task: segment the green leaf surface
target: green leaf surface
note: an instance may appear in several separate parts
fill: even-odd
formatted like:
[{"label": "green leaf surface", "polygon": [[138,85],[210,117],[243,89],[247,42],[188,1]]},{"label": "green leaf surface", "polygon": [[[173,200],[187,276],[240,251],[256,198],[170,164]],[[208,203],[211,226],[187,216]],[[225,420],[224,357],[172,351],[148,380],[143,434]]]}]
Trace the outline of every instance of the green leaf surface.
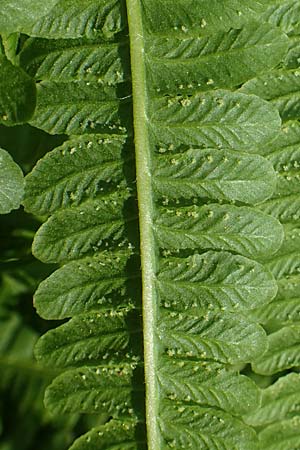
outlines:
[{"label": "green leaf surface", "polygon": [[[135,205],[130,201],[126,203],[130,193],[126,189],[115,194],[109,195],[94,199],[90,199],[78,206],[57,212],[48,219],[39,230],[35,237],[33,244],[33,254],[44,262],[61,262],[75,259],[104,250],[109,250],[126,246],[130,248],[132,244],[126,239],[126,231],[129,226],[133,227],[136,220],[135,213]],[[126,208],[126,213],[122,211]]]},{"label": "green leaf surface", "polygon": [[253,370],[257,373],[267,375],[276,373],[290,368],[300,366],[300,354],[299,350],[300,346],[300,326],[296,324],[284,327],[268,336],[268,350],[264,355],[253,363]]},{"label": "green leaf surface", "polygon": [[299,417],[295,417],[290,420],[285,420],[279,423],[274,424],[269,426],[265,429],[259,434],[259,440],[261,447],[267,450],[293,450],[298,447],[299,441],[299,428],[300,422]]},{"label": "green leaf surface", "polygon": [[143,430],[137,431],[136,422],[128,420],[124,421],[113,420],[100,427],[96,427],[75,441],[70,450],[146,450],[146,443],[143,435],[142,434]]},{"label": "green leaf surface", "polygon": [[123,416],[132,416],[133,412],[131,394],[132,388],[131,384],[132,372],[130,365],[121,366],[108,366],[106,367],[87,367],[68,371],[57,377],[48,388],[45,395],[45,404],[51,410],[53,414],[61,414],[73,412],[77,412],[95,414],[104,413],[109,416],[113,415],[114,417]]},{"label": "green leaf surface", "polygon": [[21,69],[13,65],[4,55],[0,55],[0,124],[4,124],[9,126],[24,122],[30,119],[34,112],[36,100],[36,89],[34,81]]},{"label": "green leaf surface", "polygon": [[[40,284],[34,298],[35,306],[42,317],[49,319],[61,319],[72,316],[78,313],[111,308],[112,306],[130,308],[134,299],[128,298],[129,290],[129,283],[131,283],[131,290],[136,293],[136,285],[140,275],[136,260],[130,262],[130,251],[124,252],[119,251],[114,253],[105,252],[101,254],[71,262],[65,265],[54,272],[45,280]],[[129,265],[133,266],[130,271]],[[64,289],[60,288],[63,283]]]},{"label": "green leaf surface", "polygon": [[[48,215],[59,209],[78,205],[86,199],[95,197],[100,194],[113,191],[116,186],[124,189],[126,185],[124,182],[123,167],[127,160],[131,160],[130,148],[123,148],[125,137],[109,137],[103,138],[101,134],[75,137],[67,141],[61,146],[46,154],[44,158],[40,160],[34,169],[26,178],[26,190],[24,204],[30,211],[38,215]],[[122,159],[123,153],[127,153],[124,160]]]},{"label": "green leaf surface", "polygon": [[244,203],[253,204],[264,201],[273,194],[276,186],[276,177],[272,164],[265,159],[257,155],[250,155],[218,149],[202,149],[192,148],[184,152],[177,154],[163,154],[156,159],[155,164],[153,181],[155,190],[158,195],[170,199],[190,199],[199,196],[210,199],[239,201]]},{"label": "green leaf surface", "polygon": [[265,324],[272,323],[272,324],[289,325],[295,322],[300,322],[300,303],[299,296],[295,298],[285,299],[281,299],[271,302],[271,303],[251,312],[251,316],[257,320],[261,323]]},{"label": "green leaf surface", "polygon": [[300,199],[298,194],[290,194],[292,195],[282,196],[277,198],[271,199],[260,205],[258,205],[263,211],[275,217],[280,220],[283,224],[296,221],[300,218],[299,217]]},{"label": "green leaf surface", "polygon": [[279,27],[285,31],[288,35],[292,35],[298,30],[299,24],[299,18],[300,8],[298,0],[285,0],[281,1],[273,1],[274,4],[269,7],[262,17],[270,23]]},{"label": "green leaf surface", "polygon": [[10,212],[11,210],[19,208],[24,194],[24,180],[22,171],[19,166],[15,163],[9,153],[2,149],[0,149],[0,169],[1,173],[0,184],[0,214],[5,214]]},{"label": "green leaf surface", "polygon": [[285,197],[286,203],[288,206],[288,197],[294,194],[299,194],[299,185],[300,173],[298,165],[300,157],[299,147],[295,146],[290,146],[286,148],[281,152],[279,151],[267,157],[272,164],[278,175],[276,192],[275,197]]},{"label": "green leaf surface", "polygon": [[265,426],[272,423],[276,423],[282,420],[291,418],[300,415],[300,396],[299,392],[300,384],[300,375],[295,373],[291,373],[278,379],[277,382],[262,391],[262,403],[260,408],[246,416],[246,422],[254,426]]},{"label": "green leaf surface", "polygon": [[237,86],[263,72],[274,68],[282,59],[286,52],[289,40],[280,30],[265,24],[251,23],[240,29],[231,29],[228,33],[221,32],[202,37],[198,35],[191,37],[189,33],[185,36],[164,38],[164,37],[151,38],[148,43],[146,61],[149,79],[152,89],[160,92],[177,93],[178,91],[191,92],[195,89],[204,91],[214,88],[228,88]]},{"label": "green leaf surface", "polygon": [[[53,0],[48,5],[47,10],[48,14],[44,14],[36,17],[34,21],[30,21],[21,29],[30,35],[47,38],[75,38],[83,36],[90,38],[94,38],[100,36],[106,39],[110,39],[126,27],[124,3],[117,0]],[[55,6],[50,9],[54,4]]]},{"label": "green leaf surface", "polygon": [[300,28],[299,17],[300,9],[298,0],[283,0],[285,1],[276,2],[267,9],[262,18],[271,24],[281,28],[290,38],[289,50],[284,59],[284,65],[288,68],[296,68],[299,66],[300,48],[299,34]]},{"label": "green leaf surface", "polygon": [[300,52],[300,40],[299,36],[293,36],[290,40],[289,52],[288,53],[285,58],[284,63],[285,67],[289,69],[293,69],[298,67],[299,66]]},{"label": "green leaf surface", "polygon": [[176,404],[181,403],[183,408],[186,405],[197,405],[210,406],[228,411],[236,415],[246,413],[257,408],[260,403],[260,392],[256,385],[248,378],[226,370],[220,365],[206,364],[200,361],[196,366],[194,362],[170,360],[170,358],[162,358],[161,363],[161,367],[158,373],[158,379],[161,395],[168,400],[173,400]]},{"label": "green leaf surface", "polygon": [[59,0],[48,0],[42,3],[38,0],[1,0],[0,21],[0,26],[1,32],[8,33],[17,32],[15,31],[25,32],[33,26],[39,19],[41,17],[45,15],[57,4]]},{"label": "green leaf surface", "polygon": [[203,449],[229,450],[235,448],[242,450],[251,450],[255,448],[257,439],[254,430],[247,426],[242,422],[218,410],[188,405],[184,407],[179,406],[179,408],[165,407],[160,418],[160,425],[165,442],[161,445],[163,450],[174,448],[190,448],[194,450]]},{"label": "green leaf surface", "polygon": [[277,280],[278,291],[276,299],[288,299],[298,297],[300,294],[299,288],[300,256],[299,252],[291,252],[290,254],[284,255],[273,259],[268,265],[269,268]]},{"label": "green leaf surface", "polygon": [[[290,321],[285,335],[275,343],[283,323],[264,319],[258,311],[284,299],[297,298],[297,251],[291,247],[300,243],[297,181],[299,140],[297,106],[296,67],[286,72],[285,66],[297,25],[290,32],[265,17],[267,9],[279,4],[276,0],[237,1],[143,0],[60,0],[55,9],[34,24],[27,39],[20,39],[19,65],[38,83],[38,105],[30,124],[51,134],[60,134],[63,144],[42,159],[28,177],[25,207],[43,222],[33,242],[33,254],[44,262],[58,262],[61,266],[40,285],[34,298],[39,314],[50,319],[72,319],[43,335],[35,350],[40,363],[63,371],[47,391],[47,404],[53,412],[100,413],[107,425],[92,424],[96,427],[73,443],[72,450],[143,450],[201,449],[210,450],[258,450],[256,431],[244,423],[242,416],[259,407],[261,391],[251,378],[264,386],[274,378],[257,376],[250,371],[270,361],[270,374],[298,366],[298,327]],[[280,73],[293,76],[276,90],[274,100],[265,95],[265,90],[248,94],[247,88],[262,78]],[[293,99],[278,111],[276,92]],[[282,128],[280,113],[287,111]]]},{"label": "green leaf surface", "polygon": [[283,238],[283,234],[281,226],[279,222],[271,217],[251,208],[226,205],[211,204],[200,207],[192,206],[193,207],[169,208],[161,208],[159,215],[155,223],[155,231],[159,244],[162,248],[175,249],[212,249],[236,252],[246,256],[257,258],[263,256],[265,252],[274,253],[280,247]]},{"label": "green leaf surface", "polygon": [[205,310],[209,309],[222,310],[241,311],[254,308],[260,305],[266,305],[276,295],[277,285],[271,274],[262,265],[241,256],[223,252],[214,252],[210,251],[200,255],[196,254],[188,258],[167,258],[162,261],[157,280],[157,289],[162,306],[178,311],[191,311],[192,308]]},{"label": "green leaf surface", "polygon": [[142,0],[143,14],[145,18],[145,25],[151,33],[179,34],[186,35],[187,33],[196,34],[209,33],[221,30],[227,30],[231,28],[240,28],[242,24],[260,16],[272,2],[272,0],[254,0],[250,3],[244,0],[224,0],[220,2],[217,0],[201,0],[198,7],[196,9],[193,0],[176,0],[176,6],[174,0]]},{"label": "green leaf surface", "polygon": [[181,313],[169,312],[164,312],[161,316],[158,331],[161,343],[164,347],[167,354],[175,359],[188,359],[206,360],[232,364],[246,363],[264,354],[267,347],[267,342],[265,332],[259,325],[249,322],[235,314],[223,313],[217,314],[208,312],[204,315],[198,314],[197,316],[192,314],[188,316]]},{"label": "green leaf surface", "polygon": [[279,252],[277,253],[278,257],[288,255],[299,254],[300,250],[300,239],[299,216],[297,212],[293,216],[291,223],[287,223],[283,225],[285,235],[284,242]]},{"label": "green leaf surface", "polygon": [[279,70],[267,73],[247,82],[242,88],[240,92],[256,95],[268,101],[278,109],[283,121],[294,120],[292,119],[298,120],[300,113],[299,107],[300,89],[300,72],[299,68],[294,70]]},{"label": "green leaf surface", "polygon": [[105,86],[104,88],[96,82],[75,81],[67,83],[61,82],[62,83],[46,81],[39,84],[37,91],[37,105],[35,113],[30,124],[51,134],[61,134],[104,133],[110,133],[114,131],[124,134],[124,126],[127,122],[126,115],[130,114],[130,108],[128,104],[130,97],[130,91],[124,87],[125,92],[123,96],[118,96],[117,89],[111,86]]},{"label": "green leaf surface", "polygon": [[128,347],[130,336],[129,322],[127,326],[124,316],[127,314],[122,311],[110,311],[101,313],[91,313],[74,317],[68,322],[53,330],[48,331],[38,342],[35,353],[38,360],[43,362],[44,365],[58,367],[69,367],[81,365],[101,360],[104,362],[113,360],[119,362],[123,359],[130,359],[131,355],[128,352]]},{"label": "green leaf surface", "polygon": [[256,96],[233,93],[225,91],[214,91],[210,93],[195,94],[191,96],[171,96],[157,97],[151,103],[149,116],[151,131],[155,140],[161,144],[172,144],[176,146],[182,144],[195,146],[200,145],[212,148],[216,147],[231,149],[245,149],[246,151],[270,140],[279,132],[280,120],[276,109]]},{"label": "green leaf surface", "polygon": [[259,154],[268,158],[270,155],[272,161],[274,156],[276,162],[277,154],[279,158],[284,155],[285,151],[292,147],[297,145],[300,141],[300,123],[296,120],[292,120],[284,123],[279,131],[267,145],[264,145],[259,148]]},{"label": "green leaf surface", "polygon": [[84,38],[80,39],[59,40],[39,39],[31,39],[26,41],[19,56],[21,66],[28,74],[37,79],[66,82],[66,81],[76,80],[97,81],[100,85],[121,83],[130,79],[130,73],[128,49],[127,41],[118,41],[108,42],[99,38],[94,40]]}]

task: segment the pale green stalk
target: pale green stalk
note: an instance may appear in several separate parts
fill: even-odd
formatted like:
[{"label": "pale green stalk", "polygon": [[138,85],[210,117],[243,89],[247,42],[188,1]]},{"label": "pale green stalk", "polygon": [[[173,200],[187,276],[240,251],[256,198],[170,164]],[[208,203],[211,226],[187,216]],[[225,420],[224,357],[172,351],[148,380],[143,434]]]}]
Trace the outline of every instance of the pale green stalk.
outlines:
[{"label": "pale green stalk", "polygon": [[156,308],[156,302],[154,288],[155,260],[156,262],[152,220],[154,207],[153,205],[151,179],[151,152],[149,141],[147,123],[147,101],[146,74],[144,58],[144,35],[142,19],[142,10],[140,0],[127,0],[127,7],[130,42],[133,98],[134,128],[134,136],[136,155],[137,188],[139,208],[141,251],[143,302],[144,346],[146,397],[146,418],[149,450],[156,450],[160,449],[157,419],[158,413],[157,408],[158,402],[157,395],[156,376],[155,378],[157,360],[156,351],[157,346],[155,340]]}]

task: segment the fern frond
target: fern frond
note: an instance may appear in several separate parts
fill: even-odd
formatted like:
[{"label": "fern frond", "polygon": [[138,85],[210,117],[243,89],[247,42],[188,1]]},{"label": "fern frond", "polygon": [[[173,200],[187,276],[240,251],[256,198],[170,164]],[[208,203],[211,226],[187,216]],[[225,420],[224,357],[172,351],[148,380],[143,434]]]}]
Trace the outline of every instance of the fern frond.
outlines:
[{"label": "fern frond", "polygon": [[9,153],[4,150],[0,148],[0,168],[1,172],[0,189],[0,214],[4,214],[10,212],[11,210],[19,208],[24,195],[24,180],[22,171],[19,166],[15,163]]},{"label": "fern frond", "polygon": [[[250,148],[268,141],[277,133],[280,123],[279,115],[275,114],[275,109],[257,97],[238,93],[220,90],[187,96],[166,96],[162,91],[160,97],[154,98],[150,105],[149,115],[151,132],[155,145],[159,148],[164,145],[180,145],[208,147],[214,148],[216,147],[242,150],[246,151]],[[264,122],[260,118],[264,116]]]},{"label": "fern frond", "polygon": [[[126,448],[125,440],[129,440],[130,432],[135,442],[135,429],[137,421],[143,421],[142,343],[139,310],[140,281],[139,262],[134,251],[138,246],[137,220],[135,200],[133,147],[123,122],[118,119],[122,107],[117,95],[130,75],[123,62],[128,54],[128,41],[103,41],[103,34],[94,41],[89,39],[56,41],[33,39],[29,40],[20,55],[20,62],[31,75],[43,80],[38,93],[38,107],[32,123],[52,133],[78,134],[47,155],[28,177],[25,204],[27,209],[37,214],[49,217],[35,238],[34,253],[44,261],[60,261],[65,264],[41,284],[34,300],[41,315],[50,318],[73,317],[70,321],[54,330],[49,331],[38,344],[36,355],[45,365],[69,369],[56,378],[47,391],[45,402],[52,412],[79,412],[99,414],[120,419],[119,439],[121,448]],[[116,421],[97,430],[96,437],[104,448],[106,431],[119,426]],[[131,118],[130,85],[127,94],[123,94],[127,121]],[[107,2],[105,13],[114,14],[119,7],[119,2]],[[140,388],[136,395],[140,405],[133,400],[135,387],[132,380],[139,380]],[[66,99],[57,110],[56,103],[62,92]],[[66,213],[71,228],[65,235]],[[116,431],[111,442],[118,444],[118,432]],[[95,2],[90,2],[89,14],[95,10]],[[95,435],[86,441],[90,449]],[[49,247],[50,235],[54,236],[53,245]],[[104,221],[102,227],[99,222],[101,215]],[[59,29],[59,17],[54,21]],[[75,29],[78,24],[72,16]],[[51,171],[52,177],[44,176]],[[66,289],[62,292],[61,281]],[[123,51],[122,59],[117,55]],[[49,26],[44,22],[43,29]],[[104,100],[101,107],[100,97]]]},{"label": "fern frond", "polygon": [[[260,263],[276,254],[283,241],[283,228],[276,216],[260,211],[273,195],[276,187],[276,174],[266,152],[260,151],[280,132],[281,120],[275,105],[246,91],[248,80],[274,70],[288,51],[289,39],[275,26],[261,24],[261,15],[271,2],[267,0],[248,2],[231,0],[203,2],[195,8],[192,1],[129,0],[125,2],[116,0],[75,2],[60,0],[56,9],[36,23],[30,34],[41,38],[28,40],[20,54],[20,65],[39,81],[37,107],[31,124],[52,134],[58,133],[68,136],[66,142],[45,157],[27,178],[26,209],[46,219],[34,239],[33,253],[44,262],[58,262],[62,265],[37,290],[34,303],[44,318],[71,320],[42,336],[35,350],[40,363],[63,370],[46,391],[46,403],[53,412],[103,413],[108,423],[92,430],[74,443],[71,450],[118,449],[143,449],[146,443],[145,422],[148,428],[148,450],[168,449],[251,450],[256,446],[256,433],[241,417],[260,403],[260,389],[245,375],[241,375],[237,369],[258,359],[267,348],[267,334],[254,314],[272,301],[278,291],[273,274]],[[146,384],[146,417],[144,411],[144,368]],[[236,57],[241,59],[241,66],[232,64]],[[243,92],[234,90],[245,81]],[[256,172],[249,177],[249,166]],[[188,379],[180,384],[183,373]]]},{"label": "fern frond", "polygon": [[[157,290],[161,305],[176,311],[190,311],[194,308],[201,310],[218,310],[241,311],[254,308],[258,304],[265,303],[264,307],[273,299],[277,292],[277,285],[271,274],[261,265],[253,261],[238,255],[234,255],[230,253],[209,251],[200,255],[196,254],[187,258],[169,258],[162,260],[160,269],[157,279]],[[184,302],[180,301],[184,296]]]},{"label": "fern frond", "polygon": [[1,68],[0,81],[0,124],[11,126],[28,121],[32,116],[34,112],[36,101],[36,87],[34,81],[19,67],[13,65],[1,51],[2,43],[0,39],[0,64]]},{"label": "fern frond", "polygon": [[[186,35],[173,37],[170,32],[168,39],[154,36],[148,44],[146,60],[152,90],[158,89],[176,94],[180,92],[187,93],[196,90],[211,90],[211,85],[215,88],[228,88],[236,86],[249,79],[261,72],[267,70],[269,64],[271,69],[278,64],[286,53],[288,39],[280,30],[265,24],[252,23],[240,29],[233,29],[228,32],[216,33],[212,35],[191,37],[188,28]],[[265,61],[265,55],[269,53],[270,46],[273,46],[273,57]],[[239,60],[239,64],[235,64],[235,60]]]},{"label": "fern frond", "polygon": [[142,426],[135,426],[135,424],[129,421],[122,421],[112,420],[104,425],[93,429],[75,441],[69,450],[108,450],[112,449],[121,450],[145,450],[146,448],[145,432]]},{"label": "fern frond", "polygon": [[192,360],[188,360],[182,361],[166,357],[161,359],[161,367],[158,373],[159,384],[163,397],[168,400],[175,400],[182,403],[188,404],[209,405],[212,407],[222,409],[236,415],[240,415],[246,413],[250,410],[255,410],[256,405],[260,403],[260,394],[252,380],[245,376],[241,376],[237,373],[228,370],[221,364],[202,361],[197,364]]},{"label": "fern frond", "polygon": [[240,29],[243,25],[256,19],[260,19],[262,14],[268,9],[269,5],[273,3],[272,0],[254,0],[250,3],[244,0],[225,0],[221,3],[217,0],[209,2],[203,1],[198,8],[194,8],[193,0],[177,0],[175,8],[173,0],[167,0],[163,3],[159,0],[143,0],[142,3],[145,29],[152,34],[165,34],[167,38],[170,33],[185,36],[187,32],[193,33],[197,36],[205,34],[212,34],[221,30],[227,31],[231,28]]},{"label": "fern frond", "polygon": [[[214,200],[235,201],[251,204],[260,203],[273,194],[275,187],[274,169],[271,163],[257,155],[243,154],[215,148],[210,149],[191,148],[176,155],[170,152],[161,156],[155,160],[156,165],[153,182],[155,190],[158,196],[164,199],[164,201],[196,198],[200,195],[205,198]],[[166,153],[167,149],[161,148],[159,152]],[[252,188],[254,181],[256,189]]]},{"label": "fern frond", "polygon": [[171,250],[184,249],[198,249],[196,248],[230,251],[254,258],[260,258],[267,252],[274,253],[278,250],[283,238],[282,230],[278,221],[256,210],[245,207],[239,207],[228,205],[211,204],[199,207],[193,206],[177,208],[160,208],[155,224],[155,233],[160,246]]},{"label": "fern frond", "polygon": [[[299,361],[297,349],[300,342],[299,317],[298,311],[299,287],[300,244],[299,237],[299,173],[298,169],[299,159],[298,148],[300,135],[298,122],[300,115],[297,99],[299,95],[299,61],[289,70],[278,68],[245,83],[240,91],[258,95],[267,100],[277,108],[283,121],[282,131],[273,141],[267,151],[267,157],[272,163],[277,173],[278,182],[276,190],[271,199],[267,200],[260,208],[279,219],[284,226],[285,235],[283,245],[275,256],[267,258],[267,266],[276,278],[278,286],[278,292],[274,300],[265,309],[259,308],[254,314],[255,318],[264,324],[269,333],[269,347],[266,354],[253,363],[254,371],[261,374],[273,374],[299,366]],[[278,26],[288,34],[291,43],[290,48],[294,46],[293,38],[298,35],[299,25],[299,2],[289,0],[272,5],[265,15],[269,22]],[[287,63],[283,60],[281,66]],[[285,443],[287,449],[289,444]],[[266,435],[270,436],[266,430]]]},{"label": "fern frond", "polygon": [[247,416],[247,422],[257,427],[262,426],[266,426],[270,424],[275,423],[281,420],[289,419],[298,414],[299,390],[299,385],[300,381],[299,374],[291,373],[280,378],[276,382],[266,389],[262,390],[262,400],[261,407],[256,411]]},{"label": "fern frond", "polygon": [[46,3],[41,5],[38,0],[25,0],[20,3],[18,0],[3,0],[0,16],[0,24],[1,34],[7,33],[8,34],[18,32],[27,32],[39,18],[49,13],[53,7],[57,4],[58,0],[50,0]]},{"label": "fern frond", "polygon": [[291,373],[282,377],[272,385],[262,391],[262,403],[260,408],[255,412],[246,417],[246,422],[260,429],[259,436],[261,448],[272,449],[293,449],[299,440],[299,374]]},{"label": "fern frond", "polygon": [[158,332],[162,345],[169,356],[183,360],[196,359],[196,361],[206,360],[232,364],[245,363],[257,358],[257,355],[265,352],[266,348],[266,337],[263,329],[256,324],[250,323],[235,314],[215,313],[198,314],[186,316],[180,313],[162,312],[160,320],[158,324]]}]

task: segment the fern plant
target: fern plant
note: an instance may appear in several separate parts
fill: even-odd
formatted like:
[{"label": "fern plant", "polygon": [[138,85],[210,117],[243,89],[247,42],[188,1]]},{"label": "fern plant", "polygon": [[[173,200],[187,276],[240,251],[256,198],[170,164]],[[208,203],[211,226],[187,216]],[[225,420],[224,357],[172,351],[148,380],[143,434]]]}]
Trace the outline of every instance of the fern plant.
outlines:
[{"label": "fern plant", "polygon": [[45,367],[57,368],[60,373],[46,390],[45,404],[55,416],[65,413],[100,414],[104,421],[75,441],[69,450],[133,449],[291,449],[299,440],[297,409],[298,373],[290,373],[276,381],[282,371],[299,367],[298,230],[298,194],[299,142],[298,105],[299,0],[216,1],[195,0],[54,0],[39,10],[37,0],[21,6],[17,0],[6,0],[6,10],[0,13],[3,64],[15,72],[12,78],[23,94],[28,109],[19,104],[20,96],[6,98],[1,105],[2,122],[10,125],[24,121],[52,135],[62,135],[64,142],[41,159],[26,179],[23,202],[26,211],[39,217],[44,222],[34,237],[33,254],[44,263],[58,263],[58,268],[38,286],[34,300],[38,313],[45,319],[64,320],[63,324],[47,332],[36,345],[36,359]]}]

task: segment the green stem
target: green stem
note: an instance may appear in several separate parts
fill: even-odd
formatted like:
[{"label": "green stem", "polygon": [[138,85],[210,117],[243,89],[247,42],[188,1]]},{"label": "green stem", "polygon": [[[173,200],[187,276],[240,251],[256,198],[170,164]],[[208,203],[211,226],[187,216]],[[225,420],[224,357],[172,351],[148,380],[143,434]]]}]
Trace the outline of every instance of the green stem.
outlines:
[{"label": "green stem", "polygon": [[134,129],[134,135],[136,155],[137,189],[139,209],[140,231],[141,262],[142,270],[144,343],[145,380],[146,386],[146,417],[148,440],[148,450],[158,450],[160,446],[160,436],[157,419],[158,393],[156,381],[157,348],[155,336],[157,309],[154,287],[154,278],[156,270],[156,259],[152,220],[154,210],[151,179],[151,152],[149,141],[147,122],[147,100],[146,73],[144,57],[144,33],[142,19],[142,9],[140,0],[126,0],[128,18],[130,42],[133,101]]}]

